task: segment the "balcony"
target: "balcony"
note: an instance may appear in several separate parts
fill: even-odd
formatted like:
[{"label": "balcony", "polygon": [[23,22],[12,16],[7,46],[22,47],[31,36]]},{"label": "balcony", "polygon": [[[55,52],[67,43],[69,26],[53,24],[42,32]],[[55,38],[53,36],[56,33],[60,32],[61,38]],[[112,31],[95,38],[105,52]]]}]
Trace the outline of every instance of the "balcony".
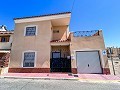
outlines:
[{"label": "balcony", "polygon": [[79,31],[73,32],[73,36],[76,37],[85,37],[98,36],[100,35],[100,31],[98,30],[94,30],[90,31]]},{"label": "balcony", "polygon": [[69,46],[70,44],[70,39],[62,40],[63,39],[59,40],[52,40],[51,42],[51,46],[56,46],[65,45]]},{"label": "balcony", "polygon": [[0,49],[6,49],[4,50],[8,49],[11,49],[11,43],[9,42],[0,42]]}]

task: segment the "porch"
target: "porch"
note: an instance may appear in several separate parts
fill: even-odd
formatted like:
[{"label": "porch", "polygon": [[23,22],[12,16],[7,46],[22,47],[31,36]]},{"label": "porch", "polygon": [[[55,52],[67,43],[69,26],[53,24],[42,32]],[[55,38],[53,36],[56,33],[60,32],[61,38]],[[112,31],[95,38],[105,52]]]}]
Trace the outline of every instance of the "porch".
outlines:
[{"label": "porch", "polygon": [[70,48],[67,44],[66,46],[64,45],[61,46],[61,45],[57,46],[51,46],[51,52],[50,67],[50,71],[53,72],[71,72],[71,63],[70,52]]}]

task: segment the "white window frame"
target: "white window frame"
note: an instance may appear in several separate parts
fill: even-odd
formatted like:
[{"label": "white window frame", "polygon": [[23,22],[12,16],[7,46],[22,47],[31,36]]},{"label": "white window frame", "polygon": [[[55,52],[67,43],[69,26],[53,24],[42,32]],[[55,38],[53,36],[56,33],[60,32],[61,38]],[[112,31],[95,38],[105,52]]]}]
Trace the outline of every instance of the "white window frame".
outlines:
[{"label": "white window frame", "polygon": [[[38,32],[38,25],[28,25],[24,27],[24,36],[26,36],[27,37],[26,35],[26,29],[27,27],[36,27],[36,32],[34,36],[37,36],[37,32]],[[29,36],[28,37],[29,37]]]},{"label": "white window frame", "polygon": [[[22,54],[22,60],[21,64],[22,68],[35,68],[36,66],[37,55],[37,51],[31,50],[27,50],[29,51],[23,51]],[[34,63],[34,67],[24,67],[23,62],[24,64],[24,53],[29,53],[30,52],[35,52],[35,58]]]}]

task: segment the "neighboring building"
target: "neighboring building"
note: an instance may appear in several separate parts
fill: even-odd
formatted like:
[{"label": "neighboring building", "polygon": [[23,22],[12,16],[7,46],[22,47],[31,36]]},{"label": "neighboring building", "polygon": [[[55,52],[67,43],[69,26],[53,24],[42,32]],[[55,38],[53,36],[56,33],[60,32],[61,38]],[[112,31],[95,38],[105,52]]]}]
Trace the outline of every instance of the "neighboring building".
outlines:
[{"label": "neighboring building", "polygon": [[[13,35],[13,31],[8,31],[4,25],[0,26],[0,73],[2,73],[7,70],[4,69],[8,68],[8,66],[10,58],[10,53],[12,42]],[[2,70],[2,71],[1,72],[1,70]]]},{"label": "neighboring building", "polygon": [[95,74],[99,73],[100,74],[110,74],[108,63],[107,56],[105,52],[105,48],[103,36],[101,30],[88,31],[84,31],[70,32],[69,29],[69,25],[71,16],[71,12],[67,12],[63,13],[51,14],[46,15],[36,16],[29,17],[17,18],[14,19],[15,23],[15,28],[13,41],[11,53],[11,58],[9,66],[9,73],[40,73],[61,72],[74,73],[91,74],[91,73]]},{"label": "neighboring building", "polygon": [[111,74],[120,75],[120,48],[116,47],[117,48],[113,47],[107,47],[106,51],[107,49],[107,55],[110,69]]},{"label": "neighboring building", "polygon": [[119,58],[120,60],[120,48],[116,47],[117,48],[113,47],[107,47],[107,57],[110,58],[111,58],[112,55],[112,58]]}]

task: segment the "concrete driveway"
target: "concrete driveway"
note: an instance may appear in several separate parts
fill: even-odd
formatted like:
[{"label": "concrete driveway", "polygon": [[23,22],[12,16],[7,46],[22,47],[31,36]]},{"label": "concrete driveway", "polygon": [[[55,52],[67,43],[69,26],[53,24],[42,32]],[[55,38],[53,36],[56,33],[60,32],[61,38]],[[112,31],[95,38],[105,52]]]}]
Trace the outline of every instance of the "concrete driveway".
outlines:
[{"label": "concrete driveway", "polygon": [[0,79],[0,90],[120,90],[120,83],[105,83],[107,82],[97,83],[83,82],[76,80],[49,80],[33,79]]}]

